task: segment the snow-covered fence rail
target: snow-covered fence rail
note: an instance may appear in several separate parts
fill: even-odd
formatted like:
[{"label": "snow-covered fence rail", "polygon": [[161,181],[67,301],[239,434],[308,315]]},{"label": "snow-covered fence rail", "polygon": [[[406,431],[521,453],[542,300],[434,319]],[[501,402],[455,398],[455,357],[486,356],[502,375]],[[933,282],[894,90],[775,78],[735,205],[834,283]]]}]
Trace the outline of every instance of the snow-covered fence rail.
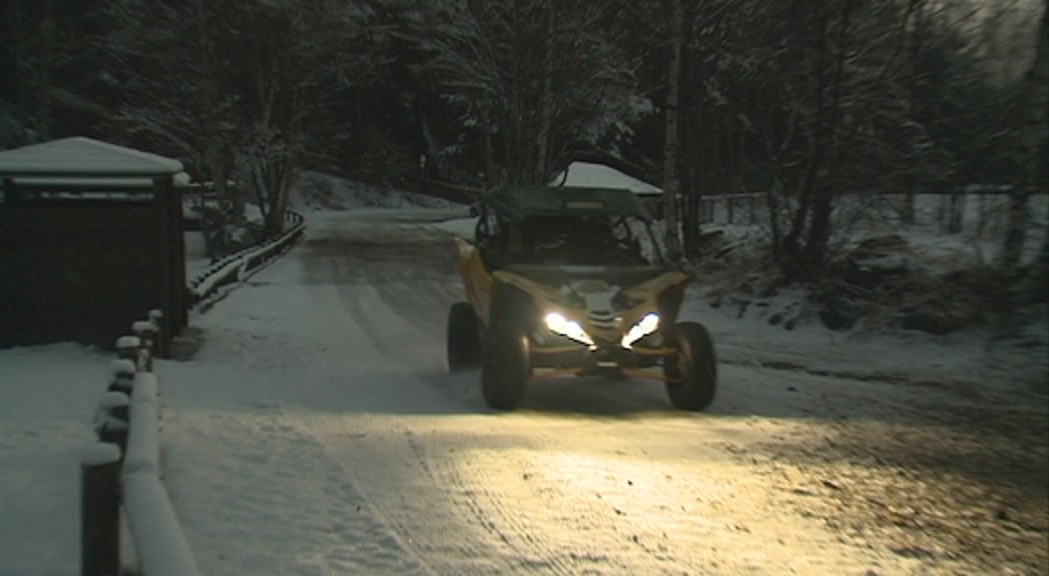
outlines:
[{"label": "snow-covered fence rail", "polygon": [[95,428],[99,441],[83,456],[81,481],[82,501],[82,576],[116,575],[120,573],[120,511],[122,506],[141,571],[146,576],[199,576],[199,570],[188,546],[161,479],[159,451],[159,383],[152,369],[152,358],[160,329],[160,315],[151,311],[149,321],[134,322],[132,329],[137,335],[120,337],[117,343],[120,358],[113,363],[113,378],[99,405],[95,420]]},{"label": "snow-covered fence rail", "polygon": [[303,236],[305,227],[303,215],[288,210],[285,214],[286,233],[259,246],[254,246],[228,256],[215,263],[206,271],[191,282],[188,288],[190,293],[190,303],[194,305],[212,298],[223,287],[229,284],[242,281],[261,268],[267,263],[284,253],[297,243]]},{"label": "snow-covered fence rail", "polygon": [[751,225],[758,224],[767,220],[766,201],[767,194],[762,192],[752,193],[731,194],[712,196],[705,196],[700,199],[700,223],[705,224],[738,224]]},{"label": "snow-covered fence rail", "polygon": [[[835,216],[841,224],[862,219],[871,222],[925,226],[944,234],[958,234],[963,232],[975,236],[992,235],[1002,233],[1007,225],[1010,202],[1009,187],[982,186],[972,185],[947,193],[929,193],[909,195],[895,192],[840,194],[835,200]],[[746,193],[703,196],[700,200],[700,223],[706,225],[754,225],[767,226],[770,222],[768,192]],[[1032,227],[1044,226],[1049,212],[1049,195],[1043,191],[1028,197],[1028,210]],[[788,196],[777,199],[782,208],[792,210],[796,208],[796,198]]]},{"label": "snow-covered fence rail", "polygon": [[422,178],[419,181],[421,191],[428,195],[433,196],[457,203],[471,203],[476,201],[484,191],[482,188],[458,185],[447,182],[432,179]]},{"label": "snow-covered fence rail", "polygon": [[130,426],[121,477],[122,494],[129,530],[136,548],[142,573],[148,576],[199,576],[199,569],[187,543],[162,482],[159,458],[159,416],[158,383],[155,374],[140,371],[136,376],[129,410]]}]

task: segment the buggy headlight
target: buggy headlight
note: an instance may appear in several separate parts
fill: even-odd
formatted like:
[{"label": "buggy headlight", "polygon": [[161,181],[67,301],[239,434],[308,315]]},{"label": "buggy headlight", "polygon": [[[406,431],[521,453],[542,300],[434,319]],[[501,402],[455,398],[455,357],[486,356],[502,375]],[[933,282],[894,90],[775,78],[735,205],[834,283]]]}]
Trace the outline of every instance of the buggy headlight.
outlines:
[{"label": "buggy headlight", "polygon": [[655,313],[649,313],[633,326],[630,329],[623,337],[620,344],[625,348],[629,348],[638,340],[646,336],[655,332],[659,326],[659,316]]},{"label": "buggy headlight", "polygon": [[553,332],[564,336],[581,343],[589,345],[593,345],[593,341],[589,335],[584,331],[579,323],[575,321],[569,320],[562,315],[556,312],[551,312],[546,315],[544,320],[547,327]]}]

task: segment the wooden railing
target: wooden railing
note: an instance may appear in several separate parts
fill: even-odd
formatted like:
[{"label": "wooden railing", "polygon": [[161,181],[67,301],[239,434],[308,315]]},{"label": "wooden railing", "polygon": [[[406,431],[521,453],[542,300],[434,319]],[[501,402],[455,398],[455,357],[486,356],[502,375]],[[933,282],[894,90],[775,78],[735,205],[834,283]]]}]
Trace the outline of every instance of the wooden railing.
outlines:
[{"label": "wooden railing", "polygon": [[116,576],[121,574],[121,511],[126,520],[131,539],[134,545],[139,571],[150,576],[198,576],[200,572],[183,534],[161,479],[159,452],[159,381],[152,371],[155,348],[163,319],[158,311],[152,311],[148,320],[135,322],[132,327],[134,334],[119,338],[117,344],[119,359],[114,361],[111,381],[99,404],[95,419],[96,442],[83,455],[81,465],[81,576]]},{"label": "wooden railing", "polygon": [[[117,576],[122,573],[120,544],[122,513],[135,548],[138,572],[148,576],[196,576],[200,573],[163,484],[159,454],[160,384],[153,370],[153,359],[164,333],[160,311],[154,309],[146,320],[133,322],[132,334],[117,339],[118,359],[113,362],[111,382],[99,402],[94,424],[97,440],[83,455],[81,462],[81,576]],[[279,237],[229,256],[216,263],[187,286],[190,305],[206,305],[222,294],[225,286],[242,281],[288,250],[304,236],[304,217],[289,210],[285,216],[286,232]]]}]

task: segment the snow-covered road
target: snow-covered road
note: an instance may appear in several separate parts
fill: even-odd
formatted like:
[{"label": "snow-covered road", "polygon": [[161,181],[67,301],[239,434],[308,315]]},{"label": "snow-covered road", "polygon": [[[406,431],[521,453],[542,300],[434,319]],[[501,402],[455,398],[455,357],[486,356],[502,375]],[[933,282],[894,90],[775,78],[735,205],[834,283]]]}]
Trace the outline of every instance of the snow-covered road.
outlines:
[{"label": "snow-covered road", "polygon": [[[533,383],[523,409],[507,415],[483,407],[476,373],[451,376],[444,369],[444,332],[448,305],[462,297],[449,235],[428,223],[450,214],[401,211],[315,213],[309,217],[306,241],[191,322],[204,344],[189,360],[162,362],[164,480],[202,571],[209,575],[308,574],[893,574],[985,571],[990,565],[1028,571],[1046,567],[1045,478],[1044,406],[999,402],[1001,411],[985,414],[956,368],[944,380],[928,380],[937,367],[904,360],[923,352],[900,350],[895,359],[865,356],[863,346],[830,346],[820,358],[798,364],[820,341],[795,335],[767,341],[726,320],[709,320],[724,359],[719,396],[706,414],[672,411],[660,385],[646,382],[579,379]],[[902,365],[921,374],[922,386],[868,377]],[[978,421],[1005,413],[1017,424],[1000,435]],[[694,303],[684,314],[702,322],[707,311]],[[981,470],[1005,466],[1006,472],[981,477]],[[959,532],[951,521],[967,518]]]}]

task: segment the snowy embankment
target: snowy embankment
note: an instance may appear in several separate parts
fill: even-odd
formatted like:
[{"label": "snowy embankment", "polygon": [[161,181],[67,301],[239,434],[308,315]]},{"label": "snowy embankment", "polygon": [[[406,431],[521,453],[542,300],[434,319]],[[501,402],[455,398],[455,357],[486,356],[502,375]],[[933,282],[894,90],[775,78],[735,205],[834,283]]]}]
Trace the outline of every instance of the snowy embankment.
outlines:
[{"label": "snowy embankment", "polygon": [[68,575],[77,574],[79,569],[79,475],[81,451],[92,439],[92,418],[99,397],[106,388],[113,356],[78,344],[63,344],[0,350],[0,521],[0,573],[31,576]]}]

